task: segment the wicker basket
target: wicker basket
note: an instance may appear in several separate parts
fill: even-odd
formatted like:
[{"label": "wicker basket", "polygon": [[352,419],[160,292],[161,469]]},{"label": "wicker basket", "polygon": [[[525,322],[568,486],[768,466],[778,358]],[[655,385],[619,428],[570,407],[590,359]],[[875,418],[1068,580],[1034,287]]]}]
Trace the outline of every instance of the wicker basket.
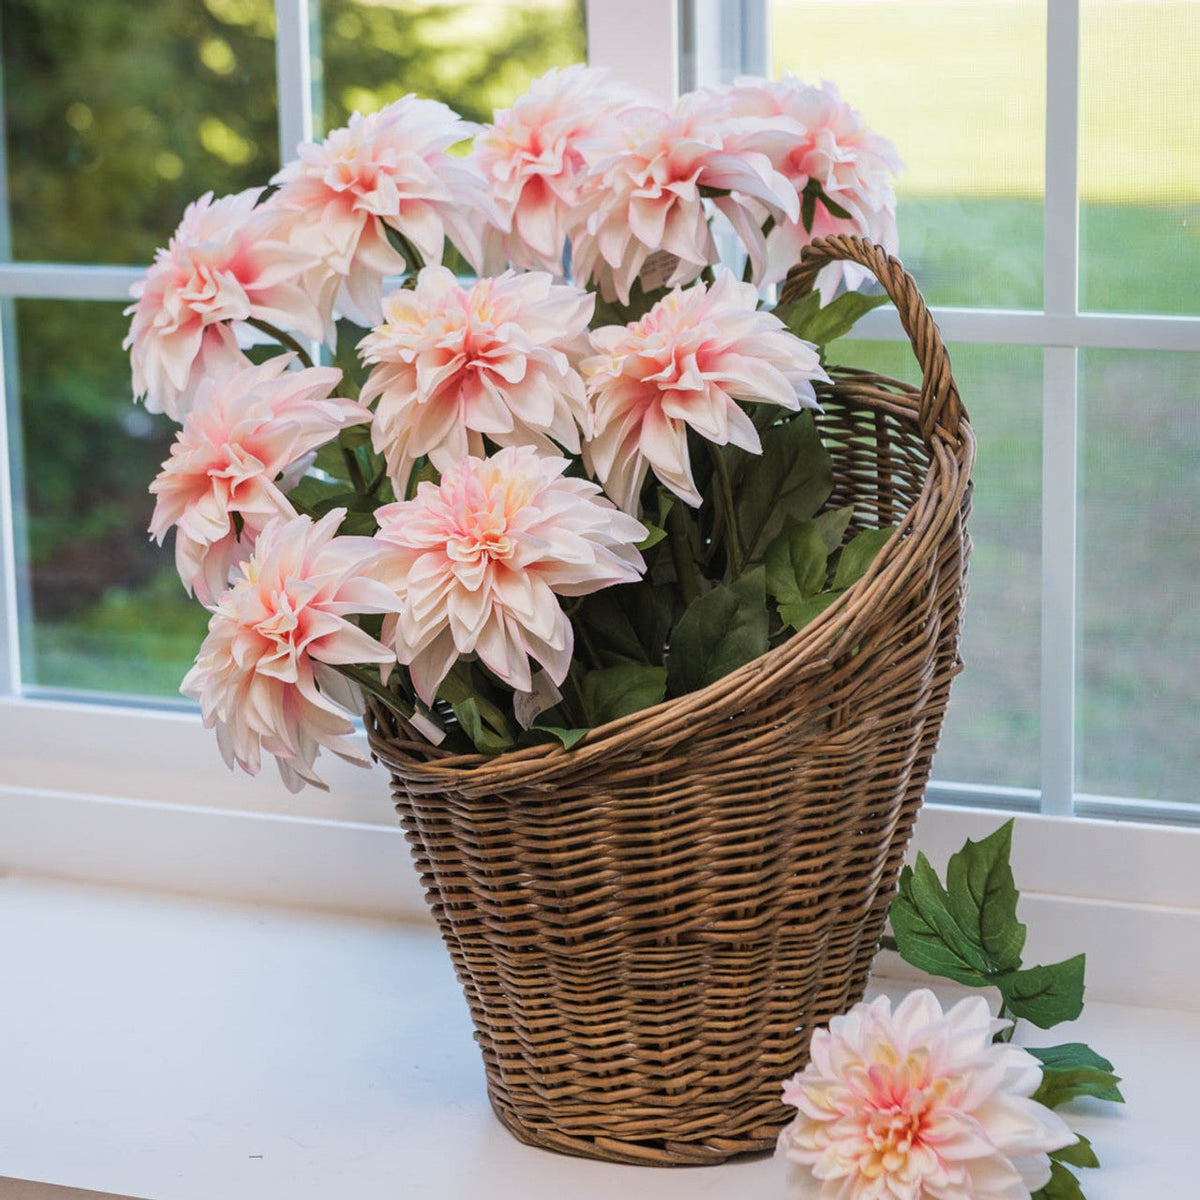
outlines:
[{"label": "wicker basket", "polygon": [[836,259],[854,260],[877,274],[898,310],[924,375],[921,389],[861,371],[840,371],[822,396],[821,430],[834,458],[834,506],[854,505],[854,527],[900,526],[865,576],[813,624],[784,644],[705,689],[600,728],[570,752],[544,746],[490,758],[441,756],[385,709],[371,708],[373,753],[391,770],[395,800],[434,913],[470,1006],[495,1112],[520,1141],[568,1153],[630,1163],[701,1164],[772,1146],[789,1113],[780,1103],[780,1081],[806,1062],[811,1031],[861,998],[929,771],[957,659],[968,542],[965,531],[974,444],[938,331],[911,279],[883,250],[855,238],[833,238],[810,246],[784,286],[786,300],[808,291],[821,267]]}]

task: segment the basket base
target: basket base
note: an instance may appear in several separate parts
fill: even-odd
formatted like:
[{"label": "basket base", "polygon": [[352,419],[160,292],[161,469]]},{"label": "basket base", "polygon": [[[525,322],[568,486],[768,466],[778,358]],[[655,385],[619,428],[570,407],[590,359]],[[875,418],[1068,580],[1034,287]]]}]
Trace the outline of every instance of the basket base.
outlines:
[{"label": "basket base", "polygon": [[489,1101],[499,1121],[516,1139],[524,1144],[568,1155],[622,1164],[660,1167],[718,1165],[734,1157],[774,1151],[780,1128],[773,1126],[757,1129],[735,1139],[711,1139],[705,1142],[688,1143],[662,1139],[639,1141],[623,1141],[611,1138],[573,1136],[554,1130],[537,1128],[527,1125],[502,1101],[498,1101],[489,1088]]}]

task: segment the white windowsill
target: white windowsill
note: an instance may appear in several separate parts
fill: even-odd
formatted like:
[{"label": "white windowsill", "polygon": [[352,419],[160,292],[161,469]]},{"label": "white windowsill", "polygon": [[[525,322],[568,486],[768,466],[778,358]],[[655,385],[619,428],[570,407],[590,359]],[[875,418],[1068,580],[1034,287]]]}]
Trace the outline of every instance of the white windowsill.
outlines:
[{"label": "white windowsill", "polygon": [[[603,1200],[616,1196],[753,1200],[785,1195],[780,1166],[766,1156],[710,1168],[680,1170],[622,1167],[562,1157],[518,1145],[491,1114],[463,1000],[439,941],[428,926],[178,897],[11,875],[0,879],[0,1078],[0,1175],[157,1200],[364,1200],[558,1197]],[[1067,1113],[1072,1125],[1091,1137],[1105,1166],[1084,1181],[1089,1200],[1174,1195],[1188,1178],[1194,1104],[1190,1080],[1200,1068],[1200,1014],[1092,1002],[1078,1025],[1029,1039],[1044,1043],[1082,1038],[1115,1060],[1129,1103],[1124,1107],[1080,1103]]]}]

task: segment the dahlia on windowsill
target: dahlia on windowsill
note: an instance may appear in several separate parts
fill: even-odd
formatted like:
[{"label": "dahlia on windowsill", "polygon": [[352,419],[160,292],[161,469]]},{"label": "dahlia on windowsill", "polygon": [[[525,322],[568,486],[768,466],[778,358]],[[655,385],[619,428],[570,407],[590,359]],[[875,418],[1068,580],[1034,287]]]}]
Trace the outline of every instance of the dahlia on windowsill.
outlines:
[{"label": "dahlia on windowsill", "polygon": [[[134,292],[129,339],[135,395],[182,424],[171,455],[154,484],[153,536],[171,536],[181,580],[212,613],[208,636],[185,683],[230,762],[255,773],[266,750],[292,787],[321,783],[314,767],[321,748],[355,759],[348,733],[364,692],[451,753],[490,753],[556,739],[570,745],[593,726],[711,681],[683,664],[689,614],[708,603],[756,605],[755,634],[718,659],[729,668],[769,650],[848,582],[838,558],[859,531],[849,510],[829,512],[829,463],[812,422],[824,373],[817,347],[803,338],[807,309],[772,310],[760,287],[781,276],[807,239],[832,230],[866,233],[894,249],[893,151],[828,86],[750,81],[693,95],[666,111],[600,72],[579,66],[549,73],[482,129],[463,122],[442,103],[408,96],[302,147],[265,190],[197,200]],[[714,226],[731,227],[744,244],[745,263],[718,263]],[[763,494],[754,465],[760,458],[785,470],[779,495]],[[822,276],[824,299],[835,307],[853,275],[843,270]],[[444,263],[469,263],[479,277],[460,279]],[[791,551],[803,543],[817,558],[800,563]],[[849,325],[825,309],[824,329]]]}]

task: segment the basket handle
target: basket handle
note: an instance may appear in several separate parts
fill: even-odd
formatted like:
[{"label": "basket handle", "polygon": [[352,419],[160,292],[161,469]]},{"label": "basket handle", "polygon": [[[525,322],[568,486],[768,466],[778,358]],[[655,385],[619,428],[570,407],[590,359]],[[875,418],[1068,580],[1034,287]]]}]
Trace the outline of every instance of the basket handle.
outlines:
[{"label": "basket handle", "polygon": [[922,381],[918,417],[922,437],[929,442],[938,426],[954,441],[958,441],[963,409],[949,359],[939,331],[914,281],[900,262],[882,247],[858,236],[839,235],[817,239],[803,248],[800,260],[789,272],[780,292],[779,305],[789,304],[811,291],[819,271],[834,261],[845,260],[859,264],[873,273],[894,305],[922,372]]}]

